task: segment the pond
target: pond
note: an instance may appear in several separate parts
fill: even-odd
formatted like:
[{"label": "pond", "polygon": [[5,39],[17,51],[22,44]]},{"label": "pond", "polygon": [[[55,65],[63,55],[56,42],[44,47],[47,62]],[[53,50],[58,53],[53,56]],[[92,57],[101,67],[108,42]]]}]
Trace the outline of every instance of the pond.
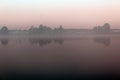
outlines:
[{"label": "pond", "polygon": [[4,80],[11,79],[19,80],[28,79],[28,80],[33,79],[46,79],[44,80],[51,79],[57,79],[55,80],[61,79],[59,80],[68,79],[72,79],[74,80],[79,78],[82,79],[97,77],[101,78],[105,77],[114,76],[120,75],[120,38],[118,37],[88,37],[84,38],[56,38],[52,39],[36,38],[11,38],[13,39],[7,38],[0,38],[0,78]]}]

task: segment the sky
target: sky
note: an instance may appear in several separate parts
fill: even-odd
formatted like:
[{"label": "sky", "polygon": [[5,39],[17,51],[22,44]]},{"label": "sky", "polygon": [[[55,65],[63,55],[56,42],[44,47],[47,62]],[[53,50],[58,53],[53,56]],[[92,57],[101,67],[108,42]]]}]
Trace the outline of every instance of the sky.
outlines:
[{"label": "sky", "polygon": [[33,25],[35,26],[39,26],[40,24],[44,24],[53,28],[55,27],[59,27],[59,25],[63,25],[64,28],[93,28],[93,27],[98,25],[102,25],[105,23],[110,23],[112,28],[120,28],[120,0],[0,0],[0,27],[3,26],[8,26],[8,28],[15,29],[26,29]]}]

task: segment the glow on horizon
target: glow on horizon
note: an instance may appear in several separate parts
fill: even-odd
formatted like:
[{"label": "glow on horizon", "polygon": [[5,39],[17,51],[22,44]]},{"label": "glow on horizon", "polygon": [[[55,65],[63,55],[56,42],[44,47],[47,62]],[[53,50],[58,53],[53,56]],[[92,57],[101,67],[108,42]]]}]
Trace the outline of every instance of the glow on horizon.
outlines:
[{"label": "glow on horizon", "polygon": [[0,21],[0,26],[7,25],[5,26],[10,26],[10,28],[27,28],[31,26],[31,25],[35,25],[44,24],[55,27],[61,25],[65,26],[67,28],[91,28],[96,25],[101,25],[106,22],[108,22],[117,28],[120,28],[117,26],[120,26],[119,22],[120,20],[119,16],[120,12],[120,0],[0,0],[0,16],[1,14]]}]

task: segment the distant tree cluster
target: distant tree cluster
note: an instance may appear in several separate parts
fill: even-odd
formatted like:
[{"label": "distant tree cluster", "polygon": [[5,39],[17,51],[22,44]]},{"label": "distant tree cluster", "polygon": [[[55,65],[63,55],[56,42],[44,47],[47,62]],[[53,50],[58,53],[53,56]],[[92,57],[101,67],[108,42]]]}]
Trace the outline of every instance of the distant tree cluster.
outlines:
[{"label": "distant tree cluster", "polygon": [[0,34],[8,34],[9,32],[8,28],[5,26],[3,26],[0,31]]},{"label": "distant tree cluster", "polygon": [[98,26],[93,28],[93,31],[97,33],[107,33],[111,31],[110,26],[110,24],[108,23],[106,23],[102,26]]},{"label": "distant tree cluster", "polygon": [[72,34],[76,33],[75,34],[78,32],[79,34],[83,33],[83,32],[88,34],[91,33],[99,33],[97,34],[101,33],[99,34],[104,33],[108,33],[112,32],[111,28],[109,27],[111,27],[109,23],[106,23],[102,26],[97,26],[95,27],[91,30],[89,30],[89,33],[87,29],[85,30],[81,30],[81,31],[78,29],[74,29],[76,30],[72,29],[68,30],[63,28],[63,27],[61,24],[59,27],[55,28],[54,29],[49,27],[42,24],[36,27],[32,26],[28,29],[26,30],[9,30],[8,27],[4,26],[0,29],[0,35],[7,35],[5,34],[14,35],[12,34],[19,35],[17,34],[26,35],[26,34],[29,35],[27,34],[34,35],[45,35],[43,34],[47,35],[46,34],[49,36],[50,35],[56,35],[54,36],[62,35],[60,36],[67,34],[65,33],[69,34],[73,33]]},{"label": "distant tree cluster", "polygon": [[29,33],[32,34],[38,34],[41,33],[39,34],[49,33],[52,29],[46,26],[42,25],[38,26],[40,27],[36,27],[32,26],[29,30]]},{"label": "distant tree cluster", "polygon": [[30,34],[46,34],[55,33],[59,33],[63,31],[64,30],[62,26],[62,25],[58,28],[53,29],[44,25],[41,24],[39,27],[30,26],[32,27],[28,30]]},{"label": "distant tree cluster", "polygon": [[61,24],[59,28],[56,28],[52,31],[56,32],[60,32],[64,31],[63,27],[62,26]]}]

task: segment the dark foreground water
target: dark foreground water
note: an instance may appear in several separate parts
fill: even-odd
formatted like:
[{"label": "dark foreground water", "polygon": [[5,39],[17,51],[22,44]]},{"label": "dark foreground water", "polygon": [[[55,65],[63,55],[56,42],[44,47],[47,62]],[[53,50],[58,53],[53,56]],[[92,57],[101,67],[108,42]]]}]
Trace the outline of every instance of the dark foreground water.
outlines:
[{"label": "dark foreground water", "polygon": [[82,79],[80,80],[88,79],[86,80],[100,79],[104,80],[105,79],[111,79],[118,78],[120,75],[120,38],[102,37],[91,37],[89,38],[77,38],[71,39],[73,38],[67,39],[62,38],[56,39],[51,39],[31,38],[15,38],[11,39],[7,38],[0,38],[0,79],[5,80],[78,80]]}]

